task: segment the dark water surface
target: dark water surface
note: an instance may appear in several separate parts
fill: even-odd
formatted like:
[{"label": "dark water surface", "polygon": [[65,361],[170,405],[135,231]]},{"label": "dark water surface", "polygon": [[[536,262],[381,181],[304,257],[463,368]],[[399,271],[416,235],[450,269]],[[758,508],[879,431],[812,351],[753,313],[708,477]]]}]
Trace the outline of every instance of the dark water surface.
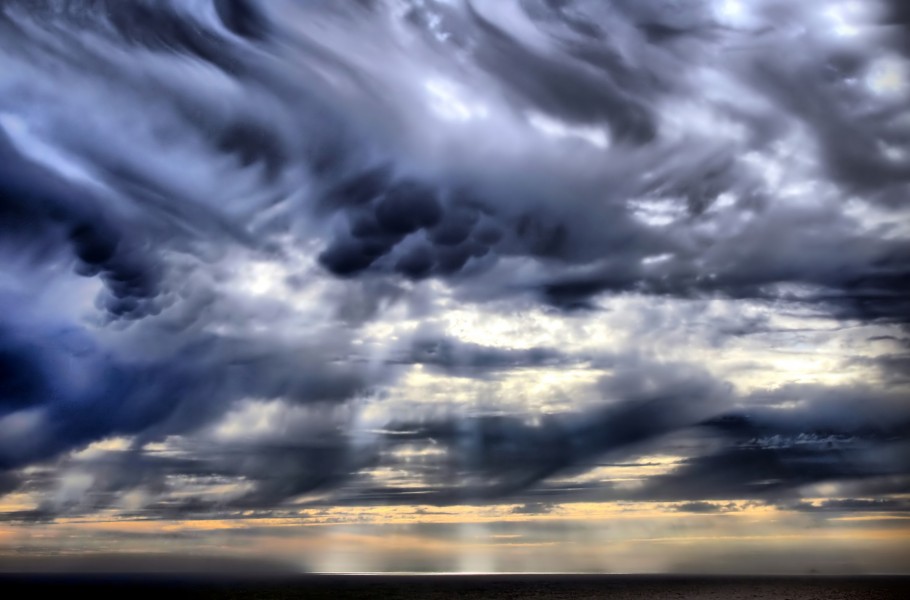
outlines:
[{"label": "dark water surface", "polygon": [[410,576],[369,575],[361,576],[321,575],[260,578],[225,578],[176,576],[28,575],[0,575],[0,598],[42,597],[57,598],[76,594],[86,598],[119,598],[130,600],[140,597],[173,598],[230,598],[267,600],[290,598],[343,600],[351,598],[492,599],[534,599],[549,600],[624,599],[833,600],[886,599],[910,600],[910,577],[871,576],[855,577],[714,577],[692,576],[540,575],[476,575]]}]

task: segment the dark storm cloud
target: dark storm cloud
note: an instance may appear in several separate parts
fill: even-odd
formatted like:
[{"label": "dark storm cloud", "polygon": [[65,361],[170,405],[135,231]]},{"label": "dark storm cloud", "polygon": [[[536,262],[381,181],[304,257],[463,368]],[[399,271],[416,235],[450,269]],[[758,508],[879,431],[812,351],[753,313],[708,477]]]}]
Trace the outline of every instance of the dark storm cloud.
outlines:
[{"label": "dark storm cloud", "polygon": [[[801,62],[777,60],[790,41],[783,33],[810,15],[769,3],[762,15],[771,30],[727,29],[713,19],[709,5],[696,3],[689,9],[646,3],[607,5],[579,2],[558,6],[531,2],[522,4],[525,13],[478,4],[463,14],[450,6],[414,3],[407,14],[412,25],[429,27],[428,42],[434,49],[464,39],[478,70],[495,78],[514,110],[536,110],[569,123],[593,123],[610,128],[614,146],[604,157],[644,156],[632,167],[650,177],[619,179],[608,166],[590,186],[565,181],[532,189],[476,172],[474,181],[412,181],[392,167],[372,167],[337,182],[327,193],[347,221],[322,255],[323,265],[340,276],[379,271],[417,278],[458,274],[468,265],[485,270],[503,256],[528,256],[540,261],[545,270],[542,282],[513,282],[511,289],[525,285],[538,290],[545,301],[568,308],[585,306],[589,297],[609,291],[635,291],[682,296],[713,294],[773,300],[786,297],[779,284],[804,284],[814,289],[797,300],[844,318],[903,320],[907,310],[906,240],[885,239],[839,211],[835,204],[777,203],[733,151],[767,153],[780,138],[796,128],[806,128],[825,153],[818,158],[845,193],[861,189],[866,199],[891,198],[910,176],[905,164],[887,157],[881,147],[906,148],[907,142],[890,122],[899,117],[902,104],[846,84],[863,76],[878,57],[866,46],[843,47],[830,31],[813,31],[800,41]],[[683,158],[660,131],[657,105],[673,98],[690,98],[700,92],[688,72],[701,62],[724,73],[762,98],[763,110],[733,106],[734,98],[719,99],[710,109],[746,129],[746,140],[722,144],[709,136],[687,139],[692,157]],[[632,197],[657,200],[681,214],[674,222],[657,226],[636,219]],[[735,44],[739,53],[723,65],[709,61],[711,42]],[[741,196],[727,216],[709,212],[723,192]],[[726,234],[737,213],[744,219],[736,236]],[[617,57],[623,52],[636,54],[635,70]],[[644,259],[664,255],[664,263],[649,266]],[[474,235],[478,220],[487,223],[484,235]],[[615,28],[613,37],[596,33],[606,25]],[[590,222],[609,222],[594,234]],[[580,31],[578,23],[605,24]],[[529,26],[538,27],[539,38],[529,37]],[[823,173],[806,173],[808,179],[825,177]],[[634,146],[650,147],[650,156]]]},{"label": "dark storm cloud", "polygon": [[507,349],[463,342],[443,336],[420,333],[410,343],[410,347],[400,361],[406,363],[425,365],[449,374],[460,374],[476,378],[486,372],[507,372],[515,369],[576,364],[583,362],[583,357],[576,357],[562,353],[552,348],[538,347],[527,349]]},{"label": "dark storm cloud", "polygon": [[803,487],[825,482],[846,482],[870,489],[889,479],[898,486],[886,493],[906,491],[906,481],[899,483],[909,474],[906,442],[910,426],[906,392],[887,393],[870,388],[793,385],[780,388],[760,399],[752,398],[745,406],[757,406],[742,413],[729,413],[704,423],[709,429],[721,432],[721,440],[715,439],[706,446],[708,452],[686,459],[670,473],[650,478],[633,496],[643,499],[683,500],[752,498],[770,501],[786,500],[800,494]]},{"label": "dark storm cloud", "polygon": [[619,493],[618,496],[643,500],[697,500],[702,498],[723,499],[737,499],[744,498],[774,501],[798,496],[800,487],[818,483],[858,478],[894,475],[900,471],[875,464],[867,464],[863,459],[862,450],[851,445],[845,449],[824,445],[813,448],[795,441],[791,441],[784,447],[735,446],[716,453],[687,460],[671,474],[656,477],[646,483],[643,489],[633,494]]},{"label": "dark storm cloud", "polygon": [[[4,211],[9,213],[5,220],[4,235],[12,246],[17,240],[29,250],[42,253],[45,262],[49,257],[65,263],[70,256],[75,259],[74,271],[82,276],[100,278],[106,290],[97,297],[97,306],[113,319],[133,319],[160,312],[163,308],[160,269],[155,257],[145,256],[141,245],[148,240],[123,237],[98,211],[91,198],[77,196],[77,205],[74,209],[66,204],[72,197],[72,192],[48,174],[8,155],[6,165],[13,172],[0,183],[0,195],[4,200]],[[38,247],[32,242],[36,239],[43,241]]]},{"label": "dark storm cloud", "polygon": [[[900,127],[892,126],[903,104],[848,82],[859,80],[890,43],[884,33],[869,44],[846,46],[819,25],[794,42],[784,33],[815,18],[807,9],[786,9],[771,0],[755,8],[760,27],[726,27],[710,2],[681,7],[659,2],[578,3],[525,2],[518,5],[407,3],[404,24],[420,33],[433,57],[425,66],[415,60],[409,78],[447,59],[443,53],[464,46],[468,83],[486,76],[516,116],[532,111],[563,121],[607,127],[612,147],[583,155],[592,166],[606,160],[601,176],[572,185],[568,168],[554,164],[550,183],[535,189],[513,181],[510,161],[502,173],[487,173],[479,166],[455,167],[440,176],[415,175],[409,156],[387,155],[380,166],[365,165],[355,146],[422,144],[421,140],[388,140],[344,111],[358,107],[391,118],[419,100],[381,72],[357,73],[356,56],[340,47],[333,51],[312,40],[316,33],[280,26],[280,10],[387,36],[381,16],[388,6],[334,8],[219,1],[203,11],[169,3],[41,3],[27,8],[13,1],[5,10],[10,54],[39,77],[50,68],[62,69],[77,91],[73,106],[49,110],[52,122],[64,120],[98,89],[112,90],[112,108],[128,116],[143,93],[155,98],[143,118],[179,145],[179,151],[227,177],[207,191],[182,180],[164,161],[144,161],[138,147],[124,154],[86,140],[70,121],[56,133],[58,143],[146,213],[153,211],[168,231],[217,226],[248,242],[255,239],[242,219],[315,180],[323,209],[344,215],[320,260],[331,273],[348,277],[367,272],[396,273],[412,279],[459,274],[466,268],[487,269],[503,256],[530,256],[546,267],[543,282],[531,282],[545,301],[570,308],[601,292],[633,290],[682,296],[719,293],[739,297],[779,298],[775,284],[813,285],[826,294],[807,300],[846,317],[902,319],[906,311],[906,240],[884,239],[826,205],[813,208],[775,204],[737,154],[765,153],[793,128],[802,127],[824,153],[818,157],[832,178],[872,200],[910,179],[909,168],[880,149],[907,147]],[[160,284],[167,261],[157,253],[117,247],[137,237],[145,247],[162,243],[145,216],[142,223],[73,224],[68,233],[87,274],[100,273],[110,287],[112,313],[133,315]],[[700,99],[699,69],[713,69],[757,96],[759,106],[735,106],[733,96],[701,101],[704,108],[744,129],[743,140],[713,139],[709,131],[687,134],[685,157],[664,120],[663,106]],[[683,215],[671,223],[656,225],[635,218],[634,198],[659,200]],[[275,44],[291,41],[301,48],[302,76],[315,75],[322,87],[279,78],[286,55]],[[197,69],[228,95],[225,103],[199,84],[160,72],[169,61],[176,67]],[[705,213],[724,192],[740,197],[728,219]],[[332,70],[357,89],[355,106],[319,73]],[[7,108],[16,110],[18,97],[43,94],[42,85],[17,82]],[[237,179],[260,190],[245,201],[220,186]],[[412,114],[413,125],[450,133],[453,125]],[[722,231],[734,212],[750,220],[734,238]],[[739,52],[721,64],[712,57],[712,49],[731,45]],[[141,129],[129,133],[138,144],[161,144]],[[798,44],[800,61],[782,61],[777,58]],[[659,267],[642,262],[655,255],[668,257]],[[305,142],[288,135],[293,128],[307,132]],[[147,74],[145,81],[128,72],[130,65]],[[336,44],[353,33],[340,29]],[[594,232],[591,222],[609,222]],[[293,219],[286,205],[278,213]],[[121,46],[135,54],[115,54]]]},{"label": "dark storm cloud", "polygon": [[[318,436],[303,430],[298,435],[307,443],[259,442],[230,442],[188,447],[185,452],[192,458],[147,460],[139,453],[127,453],[114,461],[77,461],[76,468],[93,474],[92,501],[81,499],[74,508],[77,512],[107,506],[123,491],[140,487],[153,495],[180,491],[181,486],[164,486],[163,477],[172,476],[202,485],[245,482],[255,488],[231,500],[165,500],[148,505],[148,510],[168,514],[230,508],[272,507],[302,493],[342,484],[364,468],[384,462],[378,448],[403,442],[441,444],[449,448],[444,463],[431,461],[421,465],[408,460],[410,474],[427,478],[429,486],[373,490],[354,487],[340,493],[350,503],[418,501],[445,504],[513,493],[521,497],[529,486],[534,486],[559,473],[583,472],[596,464],[595,457],[626,448],[633,455],[645,451],[663,435],[693,425],[698,419],[684,403],[695,401],[675,391],[673,397],[634,400],[588,414],[550,415],[531,425],[516,417],[467,417],[417,430],[412,423],[405,423],[382,443],[359,447],[340,433]],[[685,460],[672,475],[654,478],[638,493],[607,494],[607,497],[644,499],[767,498],[791,494],[795,488],[810,483],[906,475],[905,423],[889,428],[860,424],[848,427],[822,421],[813,428],[792,423],[731,425],[737,417],[722,420],[727,442],[711,454]],[[553,490],[566,501],[586,486],[569,486]],[[16,489],[19,479],[12,477],[8,490]],[[56,512],[68,510],[66,504],[55,506]],[[74,443],[65,437],[59,443]],[[888,493],[907,489],[900,486]]]},{"label": "dark storm cloud", "polygon": [[7,493],[17,488],[21,483],[20,479],[16,476],[10,473],[6,473],[0,472],[0,497],[3,497]]},{"label": "dark storm cloud", "polygon": [[[11,1],[0,4],[0,291],[0,494],[21,487],[24,466],[49,461],[112,435],[136,436],[131,451],[79,464],[93,475],[88,498],[49,500],[40,510],[62,515],[115,506],[122,491],[143,490],[150,512],[177,513],[270,508],[309,492],[341,489],[404,443],[438,445],[446,458],[413,465],[425,484],[406,493],[438,503],[515,494],[533,504],[555,476],[576,474],[604,454],[634,452],[700,423],[707,447],[633,493],[604,486],[607,495],[647,499],[778,498],[817,482],[904,477],[909,422],[900,390],[906,355],[871,359],[895,390],[785,386],[765,397],[736,398],[725,385],[693,367],[657,361],[618,365],[600,384],[605,406],[559,414],[467,415],[443,419],[399,418],[366,441],[350,433],[348,420],[290,427],[280,439],[183,441],[181,457],[148,457],[141,445],[181,435],[197,439],[249,400],[298,406],[351,404],[413,363],[464,377],[585,362],[568,348],[501,349],[430,335],[407,340],[373,363],[357,354],[355,329],[378,318],[381,305],[409,301],[413,283],[434,278],[447,284],[455,302],[527,297],[564,310],[595,308],[601,294],[629,293],[676,298],[726,297],[808,309],[832,319],[907,325],[910,312],[910,253],[903,200],[910,188],[907,96],[905,11],[893,2],[856,19],[862,37],[839,36],[823,2],[795,4],[776,0],[749,2],[747,20],[731,20],[712,2],[315,2],[232,0],[201,2]],[[250,256],[284,267],[288,286],[305,277],[341,286],[306,300],[237,296],[237,272],[245,280]],[[338,321],[296,326],[282,304],[333,305]],[[237,493],[215,502],[191,491],[214,483],[236,486]],[[298,270],[294,250],[315,260],[317,271]],[[406,492],[375,484],[376,499]],[[760,317],[741,332],[762,330]]]},{"label": "dark storm cloud", "polygon": [[224,413],[234,401],[249,397],[282,398],[295,402],[342,402],[368,386],[367,377],[354,366],[333,363],[315,349],[296,346],[282,347],[281,342],[186,333],[186,339],[160,360],[132,362],[110,356],[82,330],[8,322],[0,320],[4,341],[0,358],[5,378],[3,412],[27,411],[29,415],[4,434],[0,464],[8,468],[44,458],[96,439],[119,434],[141,434],[149,438],[191,430]]},{"label": "dark storm cloud", "polygon": [[[563,502],[610,501],[684,502],[673,509],[685,512],[729,512],[736,508],[720,500],[750,500],[804,511],[900,510],[889,501],[876,505],[862,500],[805,505],[799,500],[820,484],[836,484],[845,497],[889,497],[909,490],[906,396],[879,394],[871,390],[794,386],[762,401],[770,407],[704,419],[732,401],[730,389],[692,368],[679,365],[647,365],[624,368],[601,383],[606,405],[581,412],[537,416],[533,422],[517,416],[465,416],[421,422],[395,420],[389,429],[358,440],[345,433],[344,419],[310,416],[305,420],[289,420],[277,438],[183,442],[159,456],[132,450],[99,452],[64,462],[43,481],[33,478],[32,487],[48,497],[38,512],[9,516],[17,521],[47,520],[63,514],[80,514],[117,505],[124,491],[141,491],[148,500],[133,514],[145,518],[180,518],[205,515],[215,518],[250,518],[258,510],[262,517],[291,516],[288,502],[314,491],[319,496],[297,505],[310,507],[406,504],[452,505],[509,501],[524,503],[523,514]],[[614,464],[610,457],[631,458],[674,449],[688,453],[660,475],[639,475],[635,471],[650,464]],[[92,474],[92,484],[82,496],[69,498],[60,494],[58,476],[68,472]],[[373,467],[407,470],[411,478],[403,488],[393,481],[386,486],[363,475]],[[572,479],[598,466],[628,466],[631,475],[597,482]],[[445,453],[401,458],[395,452],[404,447],[445,449]],[[209,487],[241,486],[231,494],[212,495]],[[630,477],[638,480],[635,486],[620,485]],[[776,402],[796,403],[796,407],[774,406]]]},{"label": "dark storm cloud", "polygon": [[521,491],[559,473],[590,469],[592,461],[608,453],[633,449],[673,432],[693,425],[714,412],[728,399],[729,389],[703,372],[687,365],[620,364],[614,374],[603,379],[600,386],[606,405],[583,412],[526,417],[503,415],[464,416],[441,422],[404,422],[398,425],[399,434],[393,439],[400,443],[429,440],[447,449],[445,463],[440,470],[428,474],[438,486],[452,480],[457,485],[448,492],[456,498],[465,499],[500,496]]},{"label": "dark storm cloud", "polygon": [[[883,354],[873,358],[861,357],[856,358],[851,361],[855,364],[870,366],[878,370],[888,385],[898,385],[910,382],[910,353],[903,352],[897,353]],[[897,344],[906,347],[906,339],[901,340],[892,336],[892,340]]]},{"label": "dark storm cloud", "polygon": [[[910,420],[906,392],[888,393],[862,387],[787,386],[761,398],[736,398],[728,389],[688,366],[646,365],[622,371],[604,381],[605,398],[615,399],[618,403],[584,413],[549,415],[531,423],[509,416],[462,417],[432,424],[405,423],[391,441],[396,444],[429,443],[448,449],[443,459],[431,459],[428,464],[408,464],[427,484],[421,488],[359,487],[355,496],[340,495],[334,502],[374,504],[412,502],[443,505],[511,499],[524,502],[619,501],[686,501],[679,511],[733,510],[728,504],[714,505],[704,500],[746,499],[789,506],[819,483],[837,484],[849,496],[886,496],[906,493],[910,485],[907,438]],[[610,457],[633,457],[670,451],[688,453],[663,474],[639,476],[636,486],[617,485],[616,481],[574,482],[571,477],[600,465],[611,466]],[[727,403],[756,407],[744,412],[725,412]],[[721,414],[700,422],[698,414]],[[628,465],[631,470],[649,465]]]},{"label": "dark storm cloud", "polygon": [[[128,516],[160,519],[189,517],[236,518],[242,514],[248,518],[278,516],[287,501],[309,492],[330,490],[345,482],[359,471],[377,463],[376,445],[358,443],[341,430],[341,423],[311,418],[309,423],[289,426],[284,439],[214,439],[201,436],[195,441],[184,441],[163,452],[145,450],[136,445],[122,450],[92,449],[50,464],[43,472],[29,474],[27,481],[10,479],[9,491],[17,490],[38,495],[42,499],[36,510],[5,513],[6,519],[17,522],[49,521],[58,517],[91,514],[101,510],[120,509]],[[86,483],[75,492],[67,492],[67,481],[73,477]],[[129,493],[139,499],[135,506],[123,506],[124,498]],[[230,488],[228,492],[211,494],[212,488]]]},{"label": "dark storm cloud", "polygon": [[[284,416],[282,429],[258,440],[249,433],[226,439],[213,432],[198,434],[161,455],[140,450],[137,443],[129,450],[99,451],[62,461],[44,481],[32,480],[36,489],[46,497],[40,518],[48,515],[81,514],[116,505],[125,491],[140,491],[146,499],[138,515],[171,517],[206,514],[232,515],[239,510],[278,510],[289,501],[308,492],[339,490],[329,503],[358,504],[413,502],[444,505],[460,502],[483,502],[510,495],[520,498],[525,491],[556,475],[584,472],[601,456],[625,453],[633,455],[669,433],[694,426],[716,411],[728,399],[729,389],[700,370],[684,365],[653,365],[626,358],[618,361],[616,372],[599,383],[604,405],[584,411],[535,417],[533,422],[518,416],[462,416],[443,421],[414,422],[404,418],[394,419],[386,431],[354,433],[349,429],[351,412],[343,407],[312,409],[302,417]],[[359,472],[371,467],[397,464],[394,451],[403,445],[429,443],[447,449],[441,460],[433,457],[423,465],[411,458],[407,468],[426,483],[423,487],[377,487],[357,478]],[[67,473],[89,474],[91,483],[82,494],[70,498],[58,490]],[[237,490],[219,498],[208,493],[208,486],[238,485]]]}]

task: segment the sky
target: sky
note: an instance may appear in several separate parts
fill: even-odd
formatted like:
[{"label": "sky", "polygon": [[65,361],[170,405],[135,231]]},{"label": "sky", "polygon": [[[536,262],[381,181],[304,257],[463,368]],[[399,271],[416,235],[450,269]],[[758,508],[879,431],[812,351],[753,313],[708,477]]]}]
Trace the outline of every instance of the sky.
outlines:
[{"label": "sky", "polygon": [[287,569],[308,572],[910,573],[910,4],[897,0],[6,0],[0,3],[0,570]]}]

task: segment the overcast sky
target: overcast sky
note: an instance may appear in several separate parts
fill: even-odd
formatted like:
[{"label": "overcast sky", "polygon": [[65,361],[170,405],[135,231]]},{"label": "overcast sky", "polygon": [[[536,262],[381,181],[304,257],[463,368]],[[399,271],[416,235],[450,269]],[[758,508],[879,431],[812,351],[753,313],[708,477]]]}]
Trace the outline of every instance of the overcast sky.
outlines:
[{"label": "overcast sky", "polygon": [[184,556],[206,557],[204,565],[273,565],[306,571],[910,572],[910,145],[910,5],[901,0],[6,0],[0,3],[0,570],[185,565]]}]

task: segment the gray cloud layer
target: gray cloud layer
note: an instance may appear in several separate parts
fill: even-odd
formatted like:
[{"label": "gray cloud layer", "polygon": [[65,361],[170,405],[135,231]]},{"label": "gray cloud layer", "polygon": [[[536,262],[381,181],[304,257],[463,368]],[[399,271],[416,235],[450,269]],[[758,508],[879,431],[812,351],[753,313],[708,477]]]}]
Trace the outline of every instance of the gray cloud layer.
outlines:
[{"label": "gray cloud layer", "polygon": [[[905,200],[910,190],[910,132],[907,17],[903,2],[870,2],[853,11],[844,2],[515,1],[318,2],[233,0],[205,2],[9,1],[0,4],[0,492],[31,489],[47,500],[30,518],[114,506],[124,491],[143,489],[150,515],[274,508],[312,491],[339,491],[333,502],[454,502],[510,496],[531,502],[579,497],[667,500],[758,498],[784,502],[802,487],[825,481],[852,482],[851,495],[908,490],[906,347],[873,361],[889,383],[880,387],[784,385],[763,396],[741,395],[703,369],[636,354],[594,356],[548,346],[514,350],[461,341],[430,330],[404,337],[377,360],[355,343],[358,329],[379,320],[380,305],[401,302],[420,282],[441,282],[464,305],[532,301],[572,319],[610,295],[752,301],[846,323],[892,327],[889,340],[905,340],[910,314],[910,241]],[[600,370],[600,405],[562,414],[441,414],[388,418],[379,432],[356,426],[355,407],[393,387],[404,370],[417,364],[440,374],[481,380],[522,369],[586,364]],[[563,486],[552,479],[661,448],[670,433],[691,438],[688,459],[635,491]],[[265,438],[220,438],[212,431],[251,400],[279,402],[303,411]],[[281,265],[281,285],[305,291],[319,323],[297,324],[283,299],[239,290],[255,260]],[[417,486],[406,490],[368,480],[367,469],[399,462],[395,451],[408,446],[433,446],[433,458],[407,462]],[[85,499],[53,493],[58,479],[23,475],[21,468],[40,464],[51,470],[77,467],[94,475]],[[239,484],[241,491],[223,499],[173,500],[175,485]],[[132,448],[75,459],[67,454],[111,436],[129,436]],[[167,441],[172,454],[142,450]]]}]

